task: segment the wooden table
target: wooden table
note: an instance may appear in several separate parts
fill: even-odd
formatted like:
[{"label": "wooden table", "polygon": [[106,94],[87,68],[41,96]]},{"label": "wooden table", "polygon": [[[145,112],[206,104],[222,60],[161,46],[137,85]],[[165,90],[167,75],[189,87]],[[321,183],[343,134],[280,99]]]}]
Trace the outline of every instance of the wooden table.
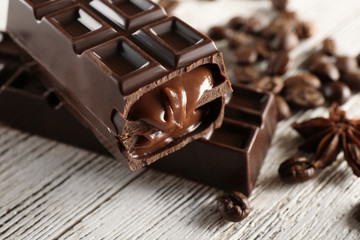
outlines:
[{"label": "wooden table", "polygon": [[[300,139],[289,126],[293,121],[307,119],[314,116],[327,116],[328,108],[320,108],[295,114],[290,120],[280,122],[258,180],[256,188],[250,198],[252,210],[248,218],[238,223],[230,223],[222,220],[216,209],[216,199],[221,191],[207,186],[166,174],[147,169],[131,172],[126,165],[115,160],[10,128],[0,124],[0,239],[182,239],[360,239],[360,222],[355,219],[355,212],[360,203],[360,181],[352,172],[340,154],[335,163],[322,172],[314,179],[302,184],[292,185],[283,183],[278,177],[277,170],[280,163],[289,156],[295,153]],[[314,37],[302,43],[290,56],[298,62],[305,57],[307,52],[320,44],[323,38],[330,35],[338,42],[340,52],[354,56],[360,52],[360,0],[293,0],[290,5],[291,9],[296,9],[302,18],[316,22],[318,31]],[[199,1],[182,0],[175,14],[204,32],[212,25],[226,23],[229,18],[238,14],[249,16],[255,13],[266,19],[273,14],[268,0],[233,0]],[[360,116],[360,95],[355,95],[343,108],[348,111],[350,117]],[[1,0],[0,9],[4,7],[4,0]]]}]

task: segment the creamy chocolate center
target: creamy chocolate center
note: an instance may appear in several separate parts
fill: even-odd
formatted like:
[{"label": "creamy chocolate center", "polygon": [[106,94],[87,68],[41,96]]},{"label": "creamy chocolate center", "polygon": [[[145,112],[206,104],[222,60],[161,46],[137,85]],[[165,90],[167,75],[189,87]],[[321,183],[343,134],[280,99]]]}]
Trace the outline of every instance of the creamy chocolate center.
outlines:
[{"label": "creamy chocolate center", "polygon": [[206,107],[197,108],[200,100],[205,91],[212,89],[214,82],[212,72],[208,66],[200,66],[186,74],[178,76],[157,88],[143,95],[133,106],[129,115],[132,120],[143,121],[149,124],[150,128],[145,132],[140,135],[131,152],[133,157],[137,157],[147,155],[160,149],[176,139],[195,130],[200,126],[202,121],[209,111]]}]

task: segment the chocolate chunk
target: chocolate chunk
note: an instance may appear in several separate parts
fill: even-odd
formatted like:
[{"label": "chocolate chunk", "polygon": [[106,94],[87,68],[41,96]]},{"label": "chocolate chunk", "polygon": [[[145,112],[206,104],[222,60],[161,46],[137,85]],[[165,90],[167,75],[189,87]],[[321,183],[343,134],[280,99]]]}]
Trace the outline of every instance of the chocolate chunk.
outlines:
[{"label": "chocolate chunk", "polygon": [[357,61],[355,58],[347,56],[339,56],[336,58],[336,62],[335,64],[338,69],[341,73],[355,72],[358,70],[358,66]]},{"label": "chocolate chunk", "polygon": [[[152,164],[154,168],[170,173],[178,174],[224,190],[237,190],[249,196],[255,185],[256,179],[270,143],[277,121],[273,95],[259,91],[253,90],[247,87],[234,84],[234,91],[225,110],[225,122],[222,128],[215,130],[208,140],[204,138],[193,142],[176,152]],[[13,127],[33,133],[38,134],[103,154],[107,152],[89,129],[81,124],[66,108],[66,103],[55,91],[40,83],[52,75],[47,75],[39,65],[32,61],[32,65],[27,63],[23,66],[19,63],[22,69],[14,68],[1,87],[0,98],[0,110],[7,113],[0,115],[0,120]],[[5,58],[4,65],[8,65],[9,58]]]},{"label": "chocolate chunk", "polygon": [[320,61],[309,67],[309,71],[318,77],[323,82],[337,81],[340,77],[340,73],[338,69],[335,65],[330,62],[324,62]]},{"label": "chocolate chunk", "polygon": [[286,91],[286,95],[285,97],[287,101],[288,102],[292,105],[299,108],[311,108],[320,106],[324,104],[325,100],[323,94],[317,89],[312,87],[306,86],[297,86],[299,87],[294,87]]},{"label": "chocolate chunk", "polygon": [[341,76],[341,81],[342,81],[348,85],[352,91],[356,92],[360,91],[360,72],[348,72],[350,73],[346,73]]},{"label": "chocolate chunk", "polygon": [[252,64],[256,62],[257,58],[257,51],[251,46],[247,45],[243,45],[236,48],[233,52],[234,55],[238,64]]},{"label": "chocolate chunk", "polygon": [[254,82],[252,83],[254,84],[250,85],[256,89],[259,89],[269,91],[275,93],[273,94],[277,94],[281,92],[284,86],[284,81],[278,76],[265,76]]},{"label": "chocolate chunk", "polygon": [[226,193],[218,199],[218,204],[217,202],[218,209],[220,213],[223,217],[225,219],[232,222],[237,222],[242,220],[247,217],[250,212],[250,204],[246,196],[239,192],[234,191],[232,192]]},{"label": "chocolate chunk", "polygon": [[314,177],[316,172],[314,167],[311,164],[311,163],[306,157],[302,156],[297,156],[290,158],[282,163],[279,168],[278,172],[280,176],[284,181],[292,183],[295,182],[303,182],[308,180]]},{"label": "chocolate chunk", "polygon": [[339,81],[335,81],[337,82],[331,82],[327,84],[324,86],[322,91],[326,99],[332,102],[337,102],[338,104],[342,104],[346,102],[351,96],[351,91],[349,87],[344,83]]},{"label": "chocolate chunk", "polygon": [[[160,158],[184,146],[191,141],[202,136],[221,124],[224,95],[231,90],[230,83],[226,77],[221,54],[215,47],[212,41],[176,17],[168,17],[160,6],[148,0],[127,2],[122,4],[105,1],[63,1],[57,0],[49,2],[37,1],[24,2],[16,0],[9,3],[8,31],[15,41],[31,54],[46,71],[55,77],[46,79],[46,85],[55,89],[67,105],[95,134],[113,155],[120,159],[126,158],[132,170],[148,165]],[[147,101],[154,103],[152,107],[158,110],[151,113],[139,110],[144,106],[135,103]],[[184,99],[197,100],[187,102],[182,107],[177,104]],[[189,79],[194,77],[201,79],[194,84]],[[203,90],[202,82],[207,86]]]},{"label": "chocolate chunk", "polygon": [[233,35],[233,31],[229,28],[225,26],[213,26],[215,27],[211,27],[208,32],[208,36],[213,40],[220,40],[228,38],[231,38]]},{"label": "chocolate chunk", "polygon": [[323,42],[322,52],[330,56],[337,56],[338,52],[337,47],[335,41],[331,38],[327,37],[329,38],[324,39]]},{"label": "chocolate chunk", "polygon": [[250,65],[246,65],[248,66],[236,66],[233,71],[234,71],[234,76],[237,81],[241,83],[249,83],[254,81],[258,79],[260,76],[259,72],[252,66]]},{"label": "chocolate chunk", "polygon": [[272,53],[269,60],[268,67],[267,71],[269,75],[282,75],[287,72],[288,69],[290,68],[291,62],[287,52],[281,52],[277,53]]}]

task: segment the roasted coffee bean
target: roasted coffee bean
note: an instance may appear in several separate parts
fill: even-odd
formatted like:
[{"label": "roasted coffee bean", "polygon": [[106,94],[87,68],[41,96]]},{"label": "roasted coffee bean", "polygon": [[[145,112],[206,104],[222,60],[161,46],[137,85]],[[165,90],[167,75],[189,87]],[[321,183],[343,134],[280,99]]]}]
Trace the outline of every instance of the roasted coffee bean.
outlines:
[{"label": "roasted coffee bean", "polygon": [[273,38],[277,33],[281,31],[290,32],[295,32],[296,30],[297,24],[298,26],[297,16],[295,12],[282,11],[274,18],[273,18],[271,22],[265,27],[261,33],[262,36],[269,39]]},{"label": "roasted coffee bean", "polygon": [[238,81],[242,83],[249,83],[254,81],[258,79],[260,75],[259,74],[259,73],[254,67],[250,65],[245,65],[247,66],[236,66],[234,69],[234,76],[237,80]]},{"label": "roasted coffee bean", "polygon": [[278,53],[272,53],[270,56],[270,58],[268,64],[267,73],[270,75],[282,75],[287,72],[288,69],[290,68],[291,62],[287,52],[280,52]]},{"label": "roasted coffee bean", "polygon": [[319,88],[321,87],[321,82],[318,77],[314,75],[309,73],[304,73],[306,74],[301,74],[295,75],[290,77],[285,80],[285,92],[286,90],[286,89],[290,89],[294,87],[305,86],[313,87],[318,89]]},{"label": "roasted coffee bean", "polygon": [[255,81],[252,85],[253,88],[269,91],[275,93],[273,94],[277,94],[281,92],[284,86],[284,81],[278,76],[265,76]]},{"label": "roasted coffee bean", "polygon": [[233,31],[229,28],[225,26],[213,26],[215,27],[211,27],[208,32],[208,36],[212,39],[216,41],[216,40],[220,40],[228,38],[231,38],[233,35]]},{"label": "roasted coffee bean", "polygon": [[256,62],[257,58],[257,52],[254,47],[247,45],[243,46],[239,46],[239,47],[235,49],[233,53],[236,59],[237,63],[242,64],[252,64]]},{"label": "roasted coffee bean", "polygon": [[230,20],[227,25],[232,29],[235,30],[239,30],[243,29],[246,25],[247,23],[247,19],[241,16],[237,16],[230,19]]},{"label": "roasted coffee bean", "polygon": [[246,31],[250,33],[257,34],[261,32],[262,30],[262,25],[260,19],[254,16],[251,17],[247,19],[246,27]]},{"label": "roasted coffee bean", "polygon": [[271,43],[271,45],[272,49],[277,50],[284,50],[289,51],[293,49],[299,44],[299,40],[297,35],[293,32],[281,31],[278,33],[277,33]]},{"label": "roasted coffee bean", "polygon": [[331,102],[337,102],[338,104],[342,104],[346,102],[351,96],[351,91],[349,87],[344,83],[339,81],[335,81],[337,82],[331,82],[327,84],[323,87],[323,93],[326,99]]},{"label": "roasted coffee bean", "polygon": [[357,92],[360,91],[360,72],[349,72],[351,73],[346,73],[341,76],[341,81],[342,81],[348,85],[353,92]]},{"label": "roasted coffee bean", "polygon": [[322,52],[328,55],[332,56],[336,56],[337,54],[337,47],[335,41],[331,38],[327,38],[323,40],[323,43]]},{"label": "roasted coffee bean", "polygon": [[284,181],[292,183],[297,182],[303,182],[308,180],[314,177],[316,172],[315,169],[310,162],[305,156],[294,156],[284,161],[280,166],[278,172],[280,176]]},{"label": "roasted coffee bean", "polygon": [[288,104],[282,96],[276,95],[275,98],[275,103],[277,107],[278,113],[278,119],[279,121],[284,119],[288,119],[291,115],[291,110]]},{"label": "roasted coffee bean", "polygon": [[321,52],[316,52],[312,54],[304,61],[303,66],[306,68],[310,68],[314,65],[320,62],[331,62],[331,60],[329,56]]},{"label": "roasted coffee bean", "polygon": [[296,27],[296,33],[299,39],[306,39],[312,37],[315,33],[316,30],[315,27],[314,23],[309,21],[302,21],[298,23]]},{"label": "roasted coffee bean", "polygon": [[359,67],[360,65],[360,52],[356,57],[356,59]]},{"label": "roasted coffee bean", "polygon": [[287,102],[292,105],[299,108],[306,108],[304,109],[317,107],[322,105],[325,103],[325,99],[323,95],[318,89],[311,87],[306,86],[304,87],[295,87],[290,89],[285,92],[285,97]]},{"label": "roasted coffee bean", "polygon": [[285,10],[287,6],[288,2],[287,0],[271,0],[273,8],[277,10]]},{"label": "roasted coffee bean", "polygon": [[268,42],[265,40],[260,38],[256,38],[254,42],[254,47],[256,50],[258,54],[258,58],[267,59],[270,57],[271,51],[268,46]]},{"label": "roasted coffee bean", "polygon": [[241,46],[248,46],[252,44],[253,40],[253,38],[249,35],[245,33],[241,32],[242,33],[235,33],[231,39],[229,39],[228,44],[229,48],[234,49],[235,49]]},{"label": "roasted coffee bean", "polygon": [[313,65],[309,67],[310,72],[314,74],[319,77],[319,79],[323,82],[337,81],[340,77],[340,73],[338,69],[335,65],[330,62],[318,62]]},{"label": "roasted coffee bean", "polygon": [[341,56],[336,58],[336,62],[335,64],[339,71],[342,73],[354,72],[358,70],[358,66],[357,61],[355,58],[347,56]]},{"label": "roasted coffee bean", "polygon": [[240,221],[247,217],[250,212],[250,205],[248,200],[246,196],[239,192],[235,191],[227,193],[226,193],[218,199],[217,206],[219,211],[223,218],[229,221],[236,222]]}]

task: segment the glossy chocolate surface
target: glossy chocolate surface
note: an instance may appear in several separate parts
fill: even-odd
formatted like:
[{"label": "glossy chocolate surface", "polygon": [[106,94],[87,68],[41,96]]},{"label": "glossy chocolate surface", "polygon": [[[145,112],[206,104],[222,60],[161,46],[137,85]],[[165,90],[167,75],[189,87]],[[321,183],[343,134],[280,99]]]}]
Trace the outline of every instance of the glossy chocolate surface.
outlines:
[{"label": "glossy chocolate surface", "polygon": [[[267,93],[250,89],[243,86],[234,85],[234,91],[226,106],[224,125],[206,138],[191,143],[184,148],[151,165],[153,168],[183,176],[225,190],[238,190],[249,196],[255,184],[256,179],[270,143],[277,122],[276,111],[273,96]],[[62,101],[54,91],[40,83],[47,77],[35,63],[17,60],[10,56],[1,51],[4,41],[0,45],[0,60],[6,69],[10,70],[1,87],[0,96],[0,111],[7,113],[0,115],[0,120],[13,127],[61,141],[96,152],[107,153],[103,147],[89,130],[81,125],[64,107],[67,103]]]},{"label": "glossy chocolate surface", "polygon": [[[220,126],[223,116],[224,103],[223,96],[232,89],[226,76],[221,53],[217,50],[212,41],[176,17],[168,17],[158,5],[148,0],[139,1],[129,0],[118,1],[100,0],[55,0],[51,1],[35,0],[10,0],[8,26],[8,31],[12,38],[53,77],[45,80],[48,86],[55,89],[71,110],[85,125],[89,127],[115,157],[127,159],[131,169],[135,170],[179,149],[191,141],[200,137]],[[186,131],[175,131],[170,144],[162,145],[140,154],[134,154],[133,150],[139,141],[140,136],[145,135],[150,125],[140,117],[135,120],[130,120],[129,112],[133,105],[145,94],[169,82],[176,77],[186,75],[205,64],[211,70],[215,83],[209,91],[205,91],[195,105],[188,100],[186,108],[197,109],[191,121],[187,121]],[[213,102],[210,113],[203,106]],[[193,128],[200,122],[201,127]],[[172,95],[168,90],[168,96]]]}]

